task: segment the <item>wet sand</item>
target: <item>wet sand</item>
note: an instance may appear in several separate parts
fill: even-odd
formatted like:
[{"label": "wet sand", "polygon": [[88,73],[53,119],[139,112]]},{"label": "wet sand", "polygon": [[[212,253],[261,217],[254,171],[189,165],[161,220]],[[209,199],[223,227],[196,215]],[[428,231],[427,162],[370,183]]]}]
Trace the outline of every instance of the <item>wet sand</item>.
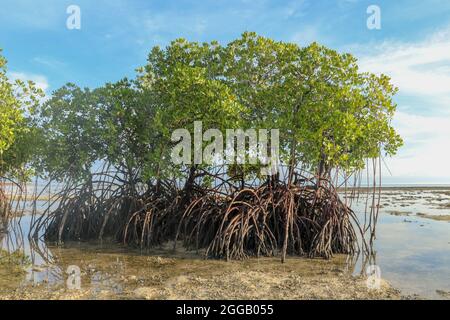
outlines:
[{"label": "wet sand", "polygon": [[[383,281],[380,290],[368,289],[365,276],[361,276],[366,267],[359,258],[350,262],[346,256],[337,256],[330,260],[289,257],[286,264],[281,264],[279,258],[268,258],[229,262],[214,260],[204,260],[201,255],[194,252],[171,252],[170,246],[145,252],[119,246],[81,243],[68,244],[64,247],[54,247],[40,242],[41,254],[33,253],[25,240],[25,250],[32,258],[31,265],[20,271],[0,264],[0,299],[404,299],[427,298],[450,299],[450,219],[450,188],[390,188],[383,191],[380,201],[380,215],[375,244],[376,260],[371,262],[381,268]],[[79,267],[81,272],[81,290],[69,290],[66,283],[68,279],[67,268],[72,265]],[[360,200],[352,205],[360,220],[364,220],[364,211],[373,204],[360,196]],[[27,235],[27,215],[22,220],[22,232]],[[349,201],[356,200],[346,195]]]},{"label": "wet sand", "polygon": [[[353,276],[345,256],[338,256],[331,260],[295,258],[289,258],[285,264],[281,264],[278,258],[251,259],[244,261],[227,262],[215,260],[204,260],[191,253],[184,253],[162,256],[166,249],[146,255],[123,253],[124,249],[99,247],[94,248],[90,245],[80,245],[70,248],[55,250],[56,255],[53,259],[58,262],[59,268],[54,269],[41,266],[33,271],[29,281],[19,285],[15,276],[6,281],[0,270],[0,288],[0,299],[168,299],[172,300],[183,299],[268,299],[398,299],[411,298],[402,295],[383,280],[379,289],[369,289],[365,277]],[[68,277],[63,271],[72,263],[78,263],[81,273],[81,290],[69,290],[65,282]]]}]

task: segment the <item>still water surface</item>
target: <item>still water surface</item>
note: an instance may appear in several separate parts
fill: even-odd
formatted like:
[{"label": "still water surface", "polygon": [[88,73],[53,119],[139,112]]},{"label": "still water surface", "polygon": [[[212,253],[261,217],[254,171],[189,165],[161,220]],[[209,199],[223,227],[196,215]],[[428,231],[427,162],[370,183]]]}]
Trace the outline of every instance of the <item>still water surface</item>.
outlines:
[{"label": "still water surface", "polygon": [[[377,238],[375,242],[376,259],[375,263],[381,268],[381,276],[406,295],[416,294],[422,297],[443,299],[450,290],[450,221],[441,217],[450,216],[450,189],[424,189],[389,189],[382,192],[380,214],[377,227]],[[123,293],[129,278],[141,274],[142,282],[151,285],[153,281],[157,282],[157,278],[169,274],[183,274],[194,268],[199,268],[205,276],[216,268],[229,268],[225,261],[204,261],[193,253],[182,253],[175,256],[178,262],[174,264],[158,263],[156,269],[146,269],[145,275],[141,272],[148,262],[157,257],[175,257],[172,253],[164,249],[143,253],[137,250],[113,245],[103,245],[96,243],[74,243],[61,247],[50,246],[42,242],[30,246],[27,236],[30,226],[31,216],[25,214],[20,221],[16,220],[9,234],[2,236],[1,248],[11,251],[22,249],[30,257],[32,264],[27,269],[27,273],[19,281],[0,272],[0,290],[11,290],[31,283],[44,284],[49,288],[55,284],[63,284],[67,277],[66,270],[69,265],[79,265],[90,274],[83,276],[89,279],[89,285],[97,291],[107,290],[118,297]],[[356,275],[361,273],[362,265],[360,259],[356,263],[349,263],[347,259],[340,257],[331,262]],[[367,203],[361,200],[351,205],[361,218]],[[243,266],[250,263],[262,265],[274,263],[271,259],[254,261],[242,262]],[[312,272],[307,268],[296,268],[294,272]],[[437,221],[432,217],[440,217]]]}]

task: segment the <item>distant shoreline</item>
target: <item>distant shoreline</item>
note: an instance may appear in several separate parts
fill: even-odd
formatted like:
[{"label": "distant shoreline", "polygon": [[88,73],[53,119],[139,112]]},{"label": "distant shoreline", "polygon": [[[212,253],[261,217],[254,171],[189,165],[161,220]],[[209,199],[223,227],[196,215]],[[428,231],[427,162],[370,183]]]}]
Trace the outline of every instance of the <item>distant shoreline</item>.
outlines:
[{"label": "distant shoreline", "polygon": [[[450,190],[450,185],[381,185],[381,189],[384,190]],[[340,190],[373,190],[373,186],[362,186],[358,187],[348,186],[346,187],[342,186],[337,189]],[[377,184],[376,188],[378,189],[379,187]]]}]

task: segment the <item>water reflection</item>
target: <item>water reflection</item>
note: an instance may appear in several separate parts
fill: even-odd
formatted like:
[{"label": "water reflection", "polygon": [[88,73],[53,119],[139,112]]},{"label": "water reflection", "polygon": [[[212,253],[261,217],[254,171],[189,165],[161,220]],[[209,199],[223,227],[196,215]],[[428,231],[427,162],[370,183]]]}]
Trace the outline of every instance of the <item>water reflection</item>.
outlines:
[{"label": "water reflection", "polygon": [[[432,220],[436,216],[448,219],[450,212],[447,208],[450,203],[450,191],[446,189],[429,189],[423,190],[410,188],[412,189],[396,189],[383,191],[380,203],[380,216],[377,227],[377,235],[374,244],[374,251],[376,255],[376,264],[381,267],[382,277],[386,279],[395,287],[400,288],[405,294],[412,294],[416,293],[423,297],[441,299],[446,297],[441,292],[450,292],[450,223],[446,220]],[[365,202],[356,202],[352,205],[356,212],[363,213]],[[359,262],[356,269],[360,268]]]},{"label": "water reflection", "polygon": [[[21,250],[31,259],[31,264],[19,283],[11,281],[9,286],[2,284],[2,290],[10,290],[25,287],[30,284],[38,284],[50,290],[55,286],[65,285],[68,277],[67,268],[72,265],[80,266],[83,285],[88,285],[94,298],[106,291],[116,297],[126,297],[126,292],[142,285],[157,286],[167,286],[173,277],[181,277],[186,274],[214,274],[214,268],[235,270],[236,264],[219,261],[204,261],[201,257],[189,252],[172,253],[164,248],[155,249],[149,252],[143,252],[115,245],[106,245],[99,243],[71,243],[61,247],[52,246],[40,241],[29,240],[28,234],[34,218],[29,215],[13,218],[10,224],[8,234],[0,234],[1,248],[10,252]],[[340,257],[329,263],[326,268],[338,268],[346,273],[358,275],[364,272],[369,265],[380,265],[383,278],[387,279],[393,286],[400,289],[406,294],[418,294],[423,297],[434,298],[445,298],[440,292],[450,292],[450,223],[443,221],[436,221],[415,215],[394,215],[389,213],[396,208],[406,208],[410,210],[425,211],[423,207],[410,205],[413,201],[411,197],[420,199],[420,203],[431,196],[426,192],[414,191],[414,194],[398,192],[388,192],[383,194],[381,202],[383,206],[380,212],[377,229],[377,235],[374,245],[374,254],[369,256]],[[239,268],[292,268],[292,272],[302,273],[320,272],[321,265],[306,262],[296,265],[280,265],[278,260],[256,260],[240,262]],[[359,218],[364,219],[363,215],[365,202],[353,203],[354,210],[359,213]],[[431,212],[443,215],[445,211],[435,212],[436,208],[433,203]],[[432,197],[439,199],[445,195],[434,195]]]}]

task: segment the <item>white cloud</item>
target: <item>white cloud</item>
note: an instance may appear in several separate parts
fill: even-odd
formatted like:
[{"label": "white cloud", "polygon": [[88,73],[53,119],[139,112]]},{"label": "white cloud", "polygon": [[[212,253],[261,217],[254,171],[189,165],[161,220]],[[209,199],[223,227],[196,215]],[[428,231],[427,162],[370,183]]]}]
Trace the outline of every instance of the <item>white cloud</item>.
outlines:
[{"label": "white cloud", "polygon": [[449,70],[450,64],[450,29],[445,29],[420,42],[412,43],[386,42],[371,49],[372,53],[367,53],[360,59],[360,63],[362,70],[378,73],[383,73],[389,75],[392,79],[393,83],[399,87],[401,93],[436,97],[441,96],[441,98],[450,99],[450,74]]},{"label": "white cloud", "polygon": [[289,2],[285,4],[281,10],[282,16],[287,19],[290,18],[294,17],[299,18],[297,17],[302,17],[305,15],[305,11],[308,4],[305,0],[295,0]]},{"label": "white cloud", "polygon": [[319,28],[311,25],[303,27],[300,32],[298,32],[293,35],[290,39],[290,41],[298,44],[301,46],[306,46],[314,42],[320,41],[323,42],[324,38],[319,32]]},{"label": "white cloud", "polygon": [[[413,43],[385,42],[372,48],[370,52],[366,51],[360,55],[360,65],[362,70],[378,73],[383,73],[391,77],[393,82],[399,89],[400,104],[399,109],[395,117],[394,126],[404,139],[405,145],[394,158],[386,160],[393,177],[398,181],[414,181],[410,178],[426,179],[430,182],[444,179],[450,183],[450,170],[448,166],[450,162],[450,93],[450,29],[443,29],[424,40]],[[360,47],[360,52],[365,51]]]},{"label": "white cloud", "polygon": [[54,68],[61,68],[65,66],[65,63],[56,59],[49,57],[45,57],[37,56],[32,59],[32,61],[38,64],[43,65],[47,67]]},{"label": "white cloud", "polygon": [[10,72],[9,75],[12,80],[32,81],[34,82],[36,86],[45,92],[46,92],[49,87],[48,81],[46,77],[42,75],[20,72]]},{"label": "white cloud", "polygon": [[448,148],[450,140],[450,117],[424,116],[401,112],[397,112],[394,124],[399,133],[404,138],[405,146],[398,155],[388,160],[387,164],[394,177],[427,177],[431,180],[445,178],[450,179],[450,171],[448,168],[450,161],[450,148]]}]

